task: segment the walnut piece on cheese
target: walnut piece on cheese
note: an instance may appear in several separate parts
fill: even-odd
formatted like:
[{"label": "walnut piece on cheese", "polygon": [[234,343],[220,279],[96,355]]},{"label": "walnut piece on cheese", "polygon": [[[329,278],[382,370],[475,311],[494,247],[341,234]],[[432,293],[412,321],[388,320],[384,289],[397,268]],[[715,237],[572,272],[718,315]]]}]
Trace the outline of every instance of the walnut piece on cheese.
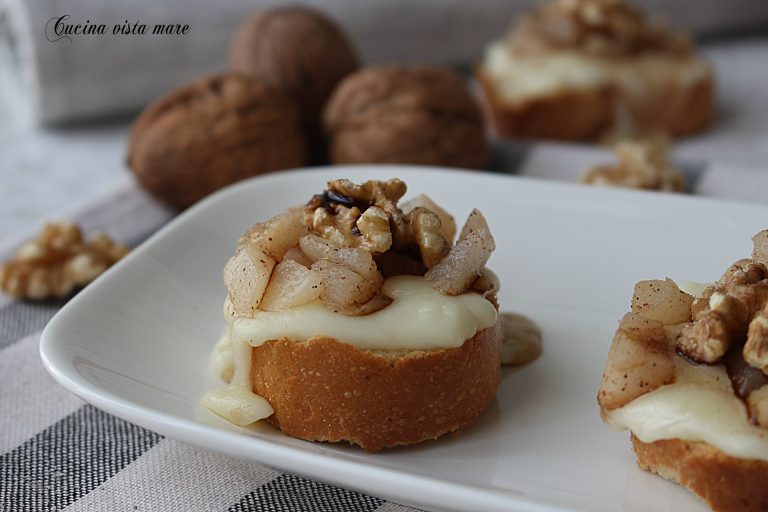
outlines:
[{"label": "walnut piece on cheese", "polygon": [[760,313],[768,300],[768,268],[749,259],[744,259],[736,262],[729,267],[717,283],[706,290],[704,297],[694,300],[692,305],[693,321],[683,326],[677,341],[677,349],[692,360],[710,364],[717,363],[723,358],[730,347],[746,336],[747,341],[744,347],[744,359],[753,367],[760,368],[764,361],[767,368],[768,362],[762,348],[765,329],[761,327]]}]

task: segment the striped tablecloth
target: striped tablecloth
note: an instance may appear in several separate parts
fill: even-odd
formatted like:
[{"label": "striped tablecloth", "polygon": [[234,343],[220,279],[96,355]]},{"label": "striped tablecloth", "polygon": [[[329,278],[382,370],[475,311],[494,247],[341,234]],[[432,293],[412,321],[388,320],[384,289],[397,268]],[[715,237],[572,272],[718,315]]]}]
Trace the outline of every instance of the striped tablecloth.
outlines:
[{"label": "striped tablecloth", "polygon": [[[58,303],[32,304],[0,298],[0,511],[170,511],[181,510],[208,511],[405,511],[413,509],[376,498],[223,456],[167,438],[100,411],[66,391],[45,372],[38,355],[38,346],[41,330],[62,304]],[[172,217],[131,183],[71,216],[89,232],[102,229],[119,241],[137,244]],[[498,170],[547,179],[574,180],[588,163],[606,160],[606,152],[563,146],[525,146],[502,145],[496,147],[495,166]],[[711,164],[686,164],[693,193],[735,199],[767,202],[768,173]],[[14,250],[18,240],[0,242],[0,258],[6,259]]]}]

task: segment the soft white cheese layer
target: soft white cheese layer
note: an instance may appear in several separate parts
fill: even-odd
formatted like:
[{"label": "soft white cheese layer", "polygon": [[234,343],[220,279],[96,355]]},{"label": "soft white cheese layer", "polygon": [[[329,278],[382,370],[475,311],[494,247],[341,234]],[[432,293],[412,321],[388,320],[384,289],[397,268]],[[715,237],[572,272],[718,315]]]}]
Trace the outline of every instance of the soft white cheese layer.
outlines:
[{"label": "soft white cheese layer", "polygon": [[648,443],[660,440],[677,439],[706,442],[735,457],[768,461],[768,431],[750,423],[745,405],[733,393],[728,375],[722,366],[691,365],[680,358],[676,371],[676,382],[642,396],[606,415],[607,422],[615,430],[629,430],[642,441]]},{"label": "soft white cheese layer", "polygon": [[700,298],[703,297],[704,291],[713,283],[703,283],[692,281],[681,281],[676,283],[679,289],[684,292],[696,298]]},{"label": "soft white cheese layer", "polygon": [[610,84],[618,85],[632,96],[639,95],[648,89],[661,88],[673,80],[684,86],[692,85],[708,76],[711,72],[707,63],[694,56],[681,57],[663,54],[651,54],[623,59],[604,59],[573,51],[561,51],[533,57],[518,57],[509,52],[504,43],[497,41],[487,46],[483,70],[494,83],[494,88],[506,102],[515,103],[568,90],[590,89]]},{"label": "soft white cheese layer", "polygon": [[430,350],[460,346],[479,331],[495,324],[498,312],[490,302],[477,293],[468,293],[456,296],[443,295],[421,276],[396,276],[386,280],[381,291],[394,301],[383,309],[365,316],[349,316],[332,312],[319,301],[285,311],[258,311],[250,318],[227,315],[231,324],[231,338],[233,343],[246,342],[253,347],[268,341],[284,338],[300,342],[319,335],[329,336],[363,349],[382,350]]}]

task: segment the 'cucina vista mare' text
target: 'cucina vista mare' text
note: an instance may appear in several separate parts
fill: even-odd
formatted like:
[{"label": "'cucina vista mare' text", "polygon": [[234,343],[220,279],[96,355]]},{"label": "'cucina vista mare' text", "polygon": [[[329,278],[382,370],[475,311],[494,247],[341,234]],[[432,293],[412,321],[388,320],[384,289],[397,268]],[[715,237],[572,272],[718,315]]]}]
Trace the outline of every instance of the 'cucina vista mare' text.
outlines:
[{"label": "'cucina vista mare' text", "polygon": [[163,23],[152,24],[150,29],[147,24],[137,20],[132,22],[125,19],[122,23],[110,24],[94,23],[87,19],[80,23],[70,23],[70,14],[48,19],[45,29],[46,38],[52,42],[67,39],[71,41],[73,36],[118,35],[186,35],[190,30],[189,24]]}]

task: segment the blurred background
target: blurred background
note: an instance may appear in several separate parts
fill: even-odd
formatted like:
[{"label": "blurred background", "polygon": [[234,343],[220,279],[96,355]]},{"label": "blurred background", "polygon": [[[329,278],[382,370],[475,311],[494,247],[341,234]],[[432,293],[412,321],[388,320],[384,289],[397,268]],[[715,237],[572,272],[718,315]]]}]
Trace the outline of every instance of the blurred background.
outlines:
[{"label": "blurred background", "polygon": [[[0,0],[0,239],[31,232],[44,220],[59,216],[132,179],[124,163],[127,133],[134,115],[159,96],[199,75],[226,69],[227,48],[235,28],[251,11],[277,2],[250,0],[197,0],[112,2],[105,0]],[[764,0],[638,0],[634,3],[694,35],[703,54],[716,68],[718,87],[718,114],[714,128],[703,134],[682,141],[675,147],[675,157],[692,161],[715,160],[768,172],[768,56],[768,3]],[[507,0],[416,0],[317,0],[304,3],[327,13],[346,29],[365,63],[412,62],[448,65],[467,72],[482,58],[484,45],[502,35],[516,15],[535,2]],[[50,24],[66,14],[71,24],[166,23],[189,25],[189,33],[173,35],[132,35],[82,36],[58,39],[51,37]]]}]

